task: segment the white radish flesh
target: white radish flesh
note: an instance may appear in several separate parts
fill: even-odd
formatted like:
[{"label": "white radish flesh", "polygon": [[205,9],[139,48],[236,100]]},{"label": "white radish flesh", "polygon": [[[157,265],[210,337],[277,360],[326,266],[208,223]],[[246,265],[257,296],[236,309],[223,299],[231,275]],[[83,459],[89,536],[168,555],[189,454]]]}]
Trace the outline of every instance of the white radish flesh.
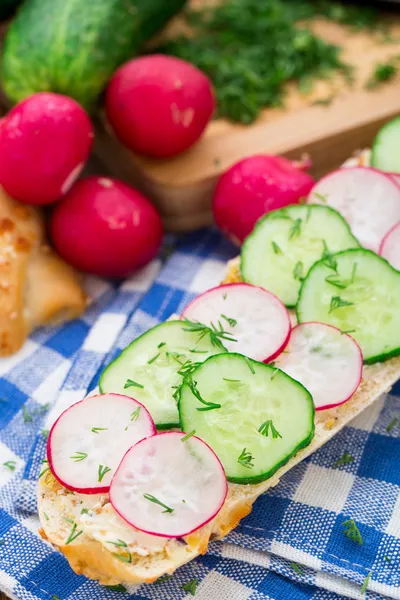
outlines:
[{"label": "white radish flesh", "polygon": [[391,227],[400,220],[400,187],[391,176],[368,167],[357,167],[338,170],[321,179],[313,188],[308,197],[308,203],[315,203],[326,204],[339,211],[349,224],[353,234],[363,246],[377,252],[384,236]]},{"label": "white radish flesh", "polygon": [[145,407],[132,398],[116,394],[92,395],[73,405],[61,414],[51,429],[48,440],[47,451],[50,468],[56,479],[65,487],[71,490],[87,494],[106,493],[109,489],[111,480],[124,455],[131,446],[145,437],[154,435],[156,430],[153,420]]},{"label": "white radish flesh", "polygon": [[382,242],[380,249],[379,254],[389,262],[395,269],[400,270],[400,221],[386,234]]},{"label": "white radish flesh", "polygon": [[314,322],[299,324],[292,330],[288,344],[284,352],[275,361],[276,366],[301,383],[308,389],[312,396],[316,410],[322,410],[334,407],[349,400],[361,382],[363,358],[359,346],[351,336],[330,325]]},{"label": "white radish flesh", "polygon": [[143,440],[128,451],[113,478],[110,489],[110,500],[115,510],[132,526],[146,533],[166,537],[182,537],[203,526],[213,518],[221,508],[225,500],[227,492],[227,482],[223,467],[215,454],[207,444],[192,434],[189,438],[180,432],[167,432]]},{"label": "white radish flesh", "polygon": [[271,360],[281,352],[288,340],[291,328],[289,315],[287,309],[275,295],[259,287],[244,283],[236,283],[217,287],[209,290],[194,299],[183,312],[182,317],[192,321],[198,321],[207,325],[222,326],[237,342],[224,340],[224,345],[229,351],[241,353],[255,360],[267,362]]}]

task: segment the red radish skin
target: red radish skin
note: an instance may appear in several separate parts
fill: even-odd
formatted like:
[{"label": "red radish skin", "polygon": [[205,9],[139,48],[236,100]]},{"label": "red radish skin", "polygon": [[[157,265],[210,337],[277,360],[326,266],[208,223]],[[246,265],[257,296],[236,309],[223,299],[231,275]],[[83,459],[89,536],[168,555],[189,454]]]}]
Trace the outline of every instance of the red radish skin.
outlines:
[{"label": "red radish skin", "polygon": [[285,370],[285,363],[288,359],[288,355],[290,354],[290,347],[291,339],[295,337],[297,333],[306,327],[313,326],[322,326],[335,332],[339,333],[341,337],[344,336],[351,341],[352,345],[357,357],[357,372],[354,378],[355,384],[351,387],[351,392],[339,401],[337,402],[318,405],[314,400],[316,411],[325,410],[339,406],[350,400],[361,383],[363,366],[363,355],[360,347],[351,335],[346,333],[342,333],[340,330],[333,326],[328,324],[315,321],[311,321],[298,324],[292,329],[290,337],[284,353],[277,357],[276,362],[276,366],[286,372],[295,379],[298,379],[313,395],[313,391],[309,389],[304,381],[300,381],[300,377],[298,376],[290,370]]},{"label": "red radish skin", "polygon": [[253,229],[256,222],[264,214],[291,204],[299,203],[300,199],[307,196],[314,184],[313,178],[284,157],[269,155],[255,155],[244,159],[234,165],[225,173],[220,178],[213,197],[213,211],[215,222],[224,234],[237,244],[241,244]]},{"label": "red radish skin", "polygon": [[0,133],[0,183],[9,195],[22,202],[35,205],[46,205],[54,202],[64,194],[78,177],[88,158],[92,147],[94,135],[92,124],[87,114],[79,104],[69,97],[52,93],[43,92],[34,95],[16,105],[1,122]]},{"label": "red radish skin", "polygon": [[207,76],[190,63],[174,57],[156,54],[131,60],[118,69],[112,78],[106,92],[106,110],[107,118],[116,135],[122,143],[134,152],[157,158],[168,158],[181,153],[189,148],[198,140],[212,116],[215,108],[215,101],[212,86]]},{"label": "red radish skin", "polygon": [[162,224],[160,216],[149,200],[138,191],[115,179],[100,177],[87,177],[77,182],[55,208],[51,218],[50,228],[53,241],[58,252],[66,261],[79,270],[105,277],[125,277],[146,264],[156,256],[162,241]]},{"label": "red radish skin", "polygon": [[[195,298],[187,305],[182,314],[181,318],[200,322],[209,325],[221,321],[224,328],[237,342],[223,341],[227,351],[238,352],[258,361],[267,363],[275,359],[284,349],[290,337],[291,324],[288,310],[276,296],[263,288],[246,283],[225,284],[208,290]],[[224,314],[237,322],[232,326],[222,315]]]},{"label": "red radish skin", "polygon": [[[51,428],[47,443],[47,457],[50,469],[54,477],[63,487],[77,493],[90,494],[108,493],[111,484],[97,486],[79,485],[73,485],[58,473],[59,465],[59,457],[54,455],[55,436],[60,436],[60,430],[65,424],[65,416],[70,417],[74,411],[73,426],[78,429],[84,427],[77,440],[73,439],[73,434],[66,439],[63,445],[65,457],[62,462],[62,467],[70,456],[70,452],[85,450],[84,441],[89,439],[97,443],[105,440],[105,451],[110,448],[111,441],[117,437],[123,452],[118,456],[114,467],[108,455],[104,460],[99,459],[98,463],[112,466],[115,473],[121,460],[129,447],[138,441],[137,434],[134,429],[137,423],[140,423],[139,440],[156,434],[156,427],[150,414],[143,405],[131,397],[118,394],[90,395],[83,400],[74,404],[68,408],[60,415]],[[115,397],[114,417],[118,419],[118,432],[108,440],[108,430],[103,430],[96,433],[91,432],[91,426],[106,425],[111,428],[114,424],[111,417],[103,423],[102,418],[100,401],[112,402]],[[93,415],[90,423],[86,428],[84,420],[76,411],[81,409],[82,405],[90,401],[97,409],[97,413]],[[140,407],[139,417],[135,422],[130,418],[131,412]],[[127,441],[123,440],[122,435],[131,435]],[[68,450],[68,443],[72,437],[72,447]],[[132,432],[125,428],[126,423],[132,428]],[[93,468],[93,473],[97,472],[97,464]],[[118,402],[125,406],[116,407]],[[87,463],[77,461],[79,465]],[[122,408],[126,414],[122,416]],[[113,451],[117,446],[113,444]]]},{"label": "red radish skin", "polygon": [[379,250],[379,254],[384,258],[396,269],[400,271],[400,222],[392,227],[383,239]]},{"label": "red radish skin", "polygon": [[[146,438],[137,443],[126,453],[113,477],[110,488],[110,501],[114,509],[128,524],[145,533],[161,537],[174,538],[184,537],[196,531],[211,521],[218,513],[224,504],[228,491],[228,485],[223,465],[211,447],[203,440],[193,435],[186,441],[182,441],[186,434],[181,432],[171,431]],[[174,510],[177,516],[181,508],[183,515],[179,518],[166,524],[172,528],[167,532],[163,523],[162,507],[155,505],[159,513],[154,516],[151,527],[162,526],[155,532],[141,522],[142,511],[155,506],[143,497],[143,490],[168,504],[169,500],[167,494],[174,498]],[[182,471],[189,465],[183,463],[179,454],[171,455],[170,451],[174,449],[183,451],[190,440],[194,447],[192,452],[187,452],[188,456],[197,457],[198,464],[193,467],[185,472]],[[185,491],[179,487],[193,492],[198,498],[192,497],[188,503],[180,503]],[[212,493],[216,496],[213,500],[213,504],[206,517],[201,513],[210,501]],[[192,510],[197,521],[193,528],[193,516],[185,516],[186,509]],[[194,511],[191,505],[197,501],[201,503]],[[203,476],[207,466],[211,467],[207,477]],[[202,475],[204,480],[202,485],[198,484]],[[157,466],[157,461],[163,461],[163,465]],[[148,482],[144,483],[142,478],[149,478]],[[151,462],[144,463],[146,458],[150,458]],[[162,448],[157,450],[157,444]],[[143,509],[140,503],[145,503]],[[165,518],[171,518],[169,513]],[[192,524],[188,527],[188,520]],[[128,489],[131,482],[132,488]]]}]

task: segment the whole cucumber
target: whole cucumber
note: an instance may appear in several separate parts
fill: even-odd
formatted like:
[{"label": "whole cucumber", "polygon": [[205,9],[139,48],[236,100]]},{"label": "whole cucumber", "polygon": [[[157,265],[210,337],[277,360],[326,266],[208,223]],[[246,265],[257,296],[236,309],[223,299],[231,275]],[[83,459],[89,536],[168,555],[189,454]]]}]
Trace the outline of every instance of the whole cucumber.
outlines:
[{"label": "whole cucumber", "polygon": [[17,14],[8,31],[5,41],[2,63],[2,79],[4,91],[12,102],[17,102],[38,91],[51,91],[71,96],[89,110],[93,107],[95,100],[116,68],[131,56],[174,15],[182,8],[187,0],[27,0]]}]

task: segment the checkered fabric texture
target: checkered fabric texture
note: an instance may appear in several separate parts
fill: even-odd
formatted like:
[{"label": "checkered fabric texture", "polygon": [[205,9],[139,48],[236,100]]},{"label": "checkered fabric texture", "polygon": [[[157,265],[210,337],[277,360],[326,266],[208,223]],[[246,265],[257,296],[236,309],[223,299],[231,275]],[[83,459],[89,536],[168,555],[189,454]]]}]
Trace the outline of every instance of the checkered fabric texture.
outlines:
[{"label": "checkered fabric texture", "polygon": [[[212,542],[208,554],[179,569],[173,576],[162,583],[129,587],[123,597],[133,600],[178,600],[193,597],[181,587],[194,578],[198,580],[196,600],[337,600],[341,598],[368,599],[400,598],[400,429],[393,420],[400,416],[400,399],[394,394],[379,400],[320,450],[286,474],[277,486],[258,499],[251,514],[222,542]],[[179,245],[160,271],[157,261],[119,287],[91,278],[88,282],[95,300],[83,318],[59,329],[45,329],[34,334],[19,354],[0,362],[0,545],[0,588],[12,597],[27,600],[112,600],[121,597],[122,591],[113,591],[72,572],[63,556],[37,536],[38,520],[35,510],[35,488],[41,460],[45,452],[45,440],[40,430],[47,429],[61,411],[95,387],[103,367],[137,335],[182,309],[195,295],[217,284],[223,276],[226,262],[236,251],[214,231],[208,230],[191,236]],[[343,524],[348,519],[355,519],[364,543],[360,545],[345,537]],[[338,467],[333,466],[346,450],[354,461]],[[1,465],[6,461],[15,461],[15,471]],[[370,575],[366,592],[362,593],[363,581]]]}]

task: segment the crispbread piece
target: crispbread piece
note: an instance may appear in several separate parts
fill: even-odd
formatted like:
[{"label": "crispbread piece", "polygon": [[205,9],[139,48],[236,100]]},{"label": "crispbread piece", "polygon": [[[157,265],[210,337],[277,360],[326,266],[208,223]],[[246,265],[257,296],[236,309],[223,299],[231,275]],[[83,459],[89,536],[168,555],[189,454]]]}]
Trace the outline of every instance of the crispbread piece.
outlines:
[{"label": "crispbread piece", "polygon": [[[66,545],[71,526],[65,518],[69,519],[76,514],[77,495],[65,491],[49,474],[39,486],[39,511],[42,527],[42,535],[57,547],[66,556],[75,572],[109,585],[120,583],[150,583],[166,573],[171,574],[179,567],[197,556],[206,552],[210,540],[222,538],[238,525],[241,519],[249,514],[256,499],[268,489],[277,485],[281,476],[328,441],[349,422],[383,394],[400,378],[400,356],[379,364],[365,365],[363,369],[363,378],[359,388],[349,401],[335,408],[317,412],[315,418],[315,436],[309,446],[301,450],[271,478],[259,484],[251,485],[229,484],[229,490],[224,506],[215,518],[209,523],[183,540],[169,540],[161,549],[157,548],[150,550],[146,556],[141,555],[133,545],[129,547],[132,557],[132,562],[128,564],[114,557],[108,546],[91,532],[86,530],[76,540]],[[111,535],[115,527],[114,538],[123,536],[120,529],[121,522],[128,531],[133,529],[122,522],[112,509],[107,496],[102,496],[96,510],[103,514]],[[228,262],[228,270],[223,283],[231,283],[240,281],[239,258]]]}]

